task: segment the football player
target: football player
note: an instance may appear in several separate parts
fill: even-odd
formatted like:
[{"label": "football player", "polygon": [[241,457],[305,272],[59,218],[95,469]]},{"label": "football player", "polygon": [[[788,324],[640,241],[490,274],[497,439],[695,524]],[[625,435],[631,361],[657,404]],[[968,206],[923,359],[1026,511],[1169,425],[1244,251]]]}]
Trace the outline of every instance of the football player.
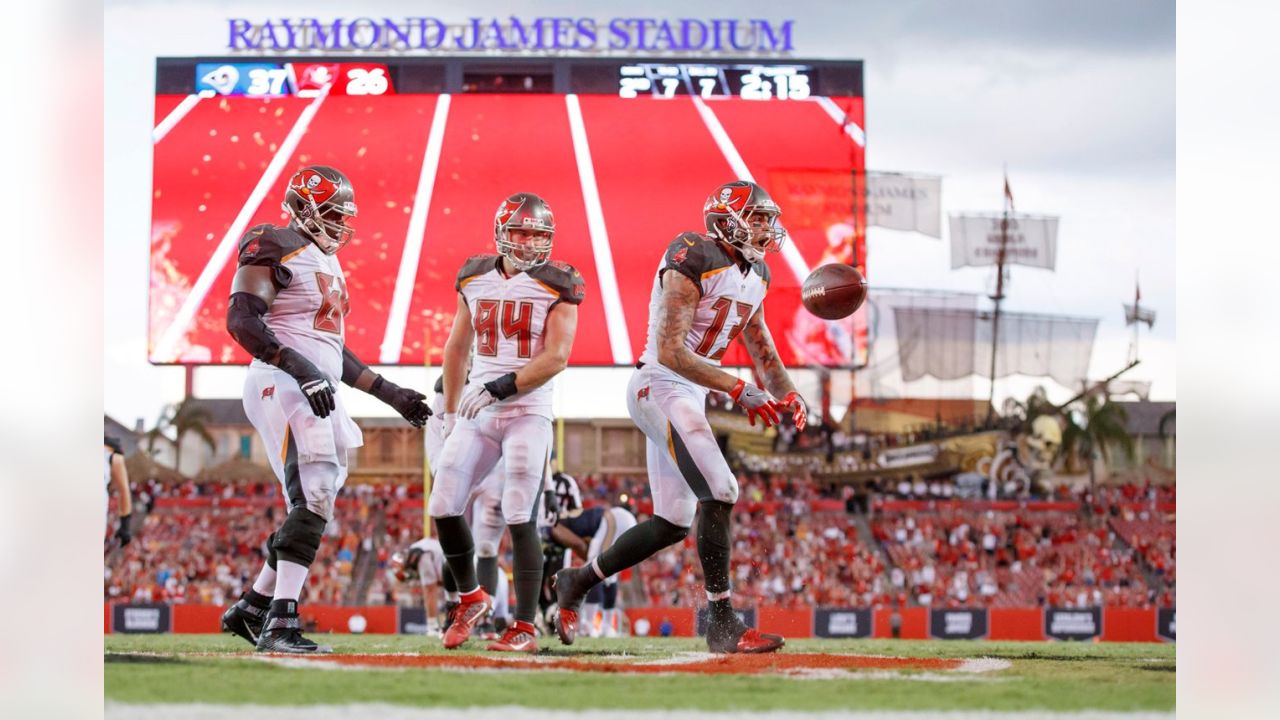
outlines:
[{"label": "football player", "polygon": [[326,165],[302,167],[287,183],[283,207],[289,218],[288,226],[258,225],[242,236],[227,314],[227,331],[253,358],[246,375],[243,402],[248,418],[262,437],[273,469],[283,486],[287,516],[268,541],[268,557],[252,587],[223,615],[222,626],[254,644],[259,651],[304,653],[330,650],[302,636],[297,601],[348,472],[347,453],[363,444],[361,431],[348,414],[337,386],[339,381],[373,395],[396,410],[413,425],[420,428],[431,414],[423,394],[397,385],[375,373],[345,347],[344,318],[350,309],[345,278],[336,254],[353,236],[352,220],[357,212],[352,185],[343,173]]},{"label": "football player", "polygon": [[117,438],[104,435],[104,522],[109,522],[109,489],[114,485],[119,496],[118,529],[108,544],[107,552],[128,545],[132,539],[131,524],[132,502],[131,491],[121,443]]},{"label": "football player", "polygon": [[[554,514],[549,521],[547,534],[550,541],[568,549],[581,560],[589,563],[612,546],[618,537],[636,525],[636,518],[626,508],[601,505],[584,508],[576,479],[564,473],[557,473],[553,479],[554,491]],[[603,610],[603,625],[605,637],[616,635],[618,583],[616,575],[611,575],[589,593],[585,599],[588,609],[581,619],[589,628],[593,628],[596,606]],[[599,591],[599,598],[592,597]]]},{"label": "football player", "polygon": [[[388,572],[392,579],[401,583],[416,581],[421,585],[427,617],[428,634],[435,634],[434,625],[439,608],[437,589],[444,585],[447,595],[453,594],[453,605],[456,606],[456,590],[450,593],[447,582],[449,576],[439,541],[433,538],[424,538],[409,546],[406,551],[395,553],[390,560]],[[507,576],[496,567],[493,594],[495,601],[494,616],[504,629],[510,616],[508,597],[509,591]],[[453,609],[449,610],[449,618],[453,616]],[[442,628],[447,629],[447,621]]]},{"label": "football player", "polygon": [[[628,413],[647,438],[647,462],[655,515],[622,535],[612,546],[583,567],[560,571],[555,583],[560,615],[557,631],[563,643],[573,643],[579,606],[591,587],[686,537],[699,509],[697,544],[709,607],[708,646],[713,653],[772,652],[784,645],[783,638],[747,628],[733,611],[730,599],[731,511],[740,493],[735,477],[722,454],[704,413],[708,390],[723,391],[745,410],[752,426],[759,420],[767,427],[778,423],[780,411],[792,413],[797,429],[805,427],[806,407],[779,358],[761,309],[771,277],[764,256],[778,251],[787,237],[778,220],[781,210],[764,189],[752,182],[738,181],[719,186],[703,204],[705,233],[683,233],[670,243],[659,265],[653,286],[646,346],[628,387]],[[721,356],[740,333],[764,387],[745,382],[719,368]]]},{"label": "football player", "polygon": [[[501,509],[503,487],[502,472],[503,463],[498,462],[473,493],[468,502],[469,512],[468,523],[473,535],[476,558],[477,580],[491,597],[499,590],[499,573],[498,556],[506,526]],[[435,384],[435,396],[432,401],[433,417],[428,421],[424,435],[425,450],[429,465],[435,473],[444,441],[443,374]],[[451,613],[458,600],[456,580],[446,566],[443,579]],[[491,622],[483,620],[479,630],[482,637],[495,634]]]},{"label": "football player", "polygon": [[[503,201],[494,218],[495,253],[467,259],[457,275],[458,307],[444,354],[445,438],[428,506],[448,563],[461,593],[460,604],[442,642],[447,649],[461,646],[491,606],[491,597],[476,580],[473,537],[464,516],[473,489],[501,459],[504,471],[501,511],[512,537],[514,588],[517,601],[513,623],[490,650],[536,652],[535,618],[542,573],[542,551],[535,517],[552,442],[551,381],[566,366],[576,330],[578,307],[584,296],[583,276],[567,264],[550,260],[555,229],[553,213],[541,198],[531,193],[516,193]],[[473,355],[469,379],[466,365]]]},{"label": "football player", "polygon": [[388,573],[396,582],[403,583],[417,581],[422,589],[428,634],[433,634],[437,631],[436,620],[440,608],[438,591],[443,579],[443,553],[437,539],[425,537],[410,545],[405,551],[395,553],[390,559]]}]

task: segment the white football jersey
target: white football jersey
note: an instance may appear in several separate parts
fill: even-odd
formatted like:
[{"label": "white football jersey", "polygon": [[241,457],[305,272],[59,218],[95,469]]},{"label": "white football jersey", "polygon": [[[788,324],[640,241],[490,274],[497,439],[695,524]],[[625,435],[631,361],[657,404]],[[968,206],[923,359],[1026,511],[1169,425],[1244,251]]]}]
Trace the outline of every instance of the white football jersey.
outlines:
[{"label": "white football jersey", "polygon": [[[469,307],[475,332],[469,386],[483,384],[508,373],[518,371],[542,350],[545,324],[551,308],[561,302],[579,305],[584,297],[584,282],[580,272],[565,263],[551,261],[530,271],[507,276],[500,267],[501,255],[480,255],[468,259],[459,272],[456,285]],[[501,417],[523,414],[540,414],[551,418],[552,380],[541,386],[490,406],[481,412]]]},{"label": "white football jersey", "polygon": [[749,319],[762,306],[770,281],[770,271],[763,261],[742,268],[719,241],[698,233],[684,233],[670,244],[659,265],[652,288],[646,346],[639,360],[647,365],[658,365],[658,341],[656,334],[661,311],[662,279],[664,271],[673,270],[686,276],[699,287],[701,294],[690,330],[684,341],[687,349],[706,363],[719,366],[723,355]]},{"label": "white football jersey", "polygon": [[[327,255],[306,237],[289,228],[261,224],[247,232],[240,242],[239,264],[272,266],[278,294],[264,317],[265,323],[283,345],[301,353],[337,384],[341,382],[345,333],[344,320],[350,309],[345,277],[336,255]],[[273,367],[255,358],[251,364],[261,368]]]}]

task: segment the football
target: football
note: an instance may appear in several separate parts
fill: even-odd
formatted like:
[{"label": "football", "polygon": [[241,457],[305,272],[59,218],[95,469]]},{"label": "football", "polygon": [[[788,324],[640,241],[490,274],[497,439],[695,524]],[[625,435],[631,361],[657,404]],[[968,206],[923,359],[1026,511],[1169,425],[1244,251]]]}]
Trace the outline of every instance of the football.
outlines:
[{"label": "football", "polygon": [[802,301],[806,309],[814,315],[822,319],[835,320],[847,317],[856,311],[865,300],[868,290],[865,278],[852,266],[839,263],[831,263],[819,267],[812,271],[803,284],[802,293]]}]

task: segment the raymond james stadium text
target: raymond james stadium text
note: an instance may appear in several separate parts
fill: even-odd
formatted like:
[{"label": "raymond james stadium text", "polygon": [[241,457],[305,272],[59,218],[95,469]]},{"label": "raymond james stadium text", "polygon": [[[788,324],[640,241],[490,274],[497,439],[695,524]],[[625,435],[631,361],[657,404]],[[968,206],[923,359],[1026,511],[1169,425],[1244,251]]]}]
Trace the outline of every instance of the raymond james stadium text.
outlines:
[{"label": "raymond james stadium text", "polygon": [[407,51],[634,51],[787,53],[794,49],[793,36],[794,20],[771,21],[762,19],[666,19],[635,17],[605,19],[557,17],[520,18],[513,16],[505,18],[469,18],[465,23],[448,24],[435,17],[372,18],[364,17],[348,19],[283,18],[254,21],[243,18],[227,19],[229,51],[350,51],[354,50]]}]

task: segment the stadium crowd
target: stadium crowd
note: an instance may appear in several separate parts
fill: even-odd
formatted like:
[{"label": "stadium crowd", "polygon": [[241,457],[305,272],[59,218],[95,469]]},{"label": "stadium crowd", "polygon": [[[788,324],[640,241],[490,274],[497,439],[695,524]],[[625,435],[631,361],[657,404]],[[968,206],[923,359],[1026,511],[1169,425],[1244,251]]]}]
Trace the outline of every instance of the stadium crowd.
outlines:
[{"label": "stadium crowd", "polygon": [[[867,504],[848,486],[822,486],[805,477],[743,472],[734,520],[734,591],[745,605],[921,606],[1171,606],[1175,600],[1176,556],[1173,515],[1158,509],[1174,501],[1172,488],[1132,484],[1058,493],[1059,499],[1078,502],[1081,511],[990,510],[973,503],[951,502],[947,482],[920,480],[874,487]],[[187,483],[169,486],[147,481],[135,490],[146,518],[135,528],[135,542],[107,556],[103,590],[106,600],[163,601],[221,604],[234,600],[256,574],[266,553],[265,541],[284,509],[274,483]],[[417,604],[420,594],[389,582],[384,571],[392,554],[422,536],[422,487],[390,484],[361,484],[345,488],[306,589],[308,602],[332,604]],[[691,536],[638,567],[641,597],[654,606],[697,606],[702,596],[695,538]],[[643,518],[652,508],[648,486],[642,475],[594,474],[580,479],[585,504],[607,503],[627,507]],[[885,501],[926,501],[927,508],[892,509]],[[356,583],[358,558],[364,553],[373,567]]]}]

